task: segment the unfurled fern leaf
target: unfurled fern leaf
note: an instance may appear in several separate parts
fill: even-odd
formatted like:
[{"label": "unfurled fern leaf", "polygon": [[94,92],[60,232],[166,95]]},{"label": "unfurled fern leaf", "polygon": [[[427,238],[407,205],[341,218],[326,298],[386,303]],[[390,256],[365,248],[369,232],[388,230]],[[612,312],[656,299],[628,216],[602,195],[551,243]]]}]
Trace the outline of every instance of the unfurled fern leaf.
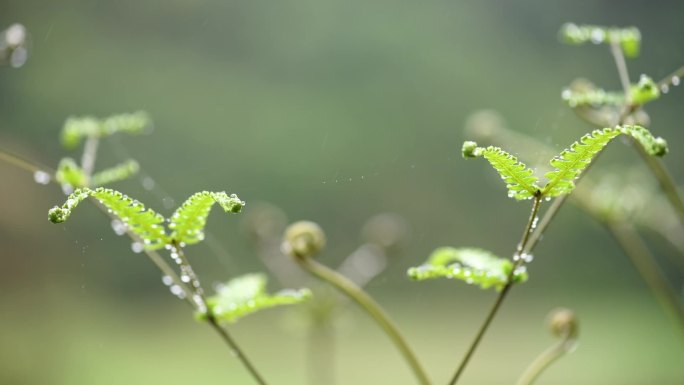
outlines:
[{"label": "unfurled fern leaf", "polygon": [[508,195],[519,200],[532,198],[539,193],[539,188],[537,185],[538,178],[532,174],[534,172],[521,162],[514,156],[497,147],[490,146],[486,148],[478,147],[475,142],[464,142],[462,153],[464,157],[469,158],[481,156],[488,160],[493,167],[499,174],[506,183],[508,190]]},{"label": "unfurled fern leaf", "polygon": [[555,170],[545,174],[549,181],[544,187],[542,191],[543,196],[554,197],[566,194],[573,190],[575,186],[574,181],[591,162],[596,155],[614,138],[620,134],[619,130],[608,128],[607,129],[595,130],[592,133],[584,135],[580,140],[572,144],[569,149],[562,151],[561,154],[550,161],[551,166],[555,167]]},{"label": "unfurled fern leaf", "polygon": [[552,159],[550,163],[556,169],[544,175],[549,180],[542,190],[542,195],[546,197],[554,197],[570,193],[575,187],[575,181],[594,158],[611,140],[621,134],[633,137],[645,150],[649,155],[662,156],[667,153],[667,144],[664,139],[655,137],[646,129],[640,126],[633,126],[627,125],[614,128],[606,128],[599,130],[595,130],[591,133],[584,136],[578,141],[572,144],[569,149],[562,151],[560,155]]},{"label": "unfurled fern leaf", "polygon": [[268,294],[266,290],[267,278],[262,274],[248,274],[236,278],[217,288],[217,295],[207,298],[207,304],[210,312],[217,320],[227,322],[233,322],[242,317],[260,310],[276,306],[303,302],[311,297],[311,292],[307,289],[300,289],[296,290],[290,289],[282,290],[273,294]]},{"label": "unfurled fern leaf", "polygon": [[226,212],[236,213],[240,211],[245,203],[238,198],[235,194],[228,195],[224,192],[213,192],[203,191],[193,195],[184,202],[175,212],[171,218],[169,227],[172,232],[171,237],[175,242],[189,244],[197,243],[204,239],[204,229],[207,217],[211,208],[214,203],[218,203]]},{"label": "unfurled fern leaf", "polygon": [[[425,264],[417,267],[413,267],[408,270],[409,277],[416,280],[422,280],[441,277],[458,279],[470,284],[475,284],[484,289],[494,287],[499,291],[507,282],[514,264],[509,260],[500,258],[485,250],[474,248],[461,248],[443,247],[434,251]],[[521,269],[513,275],[513,282],[523,282],[527,280],[527,272]]]},{"label": "unfurled fern leaf", "polygon": [[118,132],[125,132],[131,134],[137,134],[143,132],[146,128],[151,126],[151,121],[147,113],[140,111],[135,113],[114,115],[104,119],[99,119],[92,117],[72,117],[67,120],[62,130],[61,137],[62,144],[67,148],[72,149],[79,145],[84,138],[91,137],[99,137],[111,135]]},{"label": "unfurled fern leaf", "polygon": [[128,160],[116,166],[98,172],[93,175],[91,179],[91,186],[101,186],[118,181],[126,179],[136,174],[139,170],[139,166],[137,162],[133,160]]},{"label": "unfurled fern leaf", "polygon": [[141,203],[117,191],[103,188],[90,189],[85,188],[75,190],[68,198],[62,207],[56,206],[49,211],[48,218],[52,223],[60,223],[66,221],[75,207],[88,196],[92,196],[119,218],[130,230],[140,238],[148,249],[158,249],[164,247],[167,243],[167,237],[163,228],[164,218],[159,214],[150,209],[146,209]]}]

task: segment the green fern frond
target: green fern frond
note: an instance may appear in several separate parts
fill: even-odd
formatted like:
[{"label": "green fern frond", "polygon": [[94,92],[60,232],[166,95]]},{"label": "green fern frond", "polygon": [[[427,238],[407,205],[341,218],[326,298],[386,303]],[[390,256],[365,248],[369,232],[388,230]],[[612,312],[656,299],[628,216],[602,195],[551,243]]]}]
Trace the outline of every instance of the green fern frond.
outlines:
[{"label": "green fern frond", "polygon": [[76,188],[86,187],[87,183],[87,178],[84,172],[74,160],[70,158],[63,158],[59,164],[55,176],[56,181],[62,185],[67,185]]},{"label": "green fern frond", "polygon": [[634,58],[638,56],[640,51],[641,35],[639,30],[635,27],[620,28],[589,25],[578,25],[571,23],[565,23],[560,30],[560,39],[569,44],[578,45],[590,42],[597,44],[610,44],[613,42],[619,43],[626,57]]},{"label": "green fern frond", "polygon": [[[417,267],[413,267],[408,270],[409,277],[415,280],[423,280],[441,277],[458,279],[470,284],[475,284],[484,289],[495,287],[498,291],[505,286],[514,264],[509,260],[500,258],[485,250],[474,248],[462,248],[442,247],[433,252],[426,263]],[[512,276],[515,283],[527,281],[528,275],[523,267]]]},{"label": "green fern frond", "polygon": [[84,138],[108,136],[118,132],[125,132],[131,134],[136,134],[141,133],[147,128],[151,126],[151,119],[147,113],[140,111],[135,113],[114,115],[104,119],[99,119],[92,117],[71,117],[67,119],[61,133],[61,141],[65,148],[73,149],[78,146]]},{"label": "green fern frond", "polygon": [[98,172],[93,175],[91,179],[91,186],[102,186],[111,183],[126,179],[136,174],[139,170],[139,164],[133,160],[128,160],[116,166]]},{"label": "green fern frond", "polygon": [[240,211],[245,203],[238,198],[235,194],[228,195],[224,192],[212,192],[205,191],[196,193],[186,200],[175,212],[171,218],[169,229],[173,231],[170,238],[179,243],[192,244],[196,243],[204,239],[204,234],[203,230],[205,226],[207,217],[213,204],[217,203],[223,208],[225,212],[236,213]]},{"label": "green fern frond", "polygon": [[592,133],[584,135],[579,141],[573,143],[569,149],[562,150],[561,154],[550,161],[551,166],[555,167],[555,170],[544,175],[549,180],[542,190],[542,195],[549,197],[554,197],[569,193],[574,189],[575,185],[574,180],[578,178],[582,171],[590,164],[593,159],[610,141],[621,133],[620,130],[608,128],[600,130],[594,130]]},{"label": "green fern frond", "polygon": [[141,203],[117,191],[100,187],[93,190],[86,188],[78,189],[68,197],[65,203],[61,207],[56,206],[49,211],[48,218],[52,223],[61,223],[66,221],[75,207],[88,196],[92,196],[113,213],[118,216],[129,229],[140,238],[148,249],[158,249],[164,247],[168,242],[163,226],[164,218],[159,214],[150,209],[146,209]]},{"label": "green fern frond", "polygon": [[262,274],[247,274],[236,278],[217,288],[217,295],[207,298],[207,304],[210,312],[217,320],[225,322],[234,322],[242,317],[260,310],[276,306],[303,302],[311,297],[311,292],[307,289],[300,289],[296,290],[290,289],[282,290],[274,294],[268,294],[266,290],[267,278]]},{"label": "green fern frond", "polygon": [[659,98],[660,96],[660,89],[654,80],[648,76],[642,74],[638,83],[631,86],[630,91],[631,101],[632,103],[641,105]]},{"label": "green fern frond", "polygon": [[628,135],[635,139],[644,149],[649,155],[661,157],[668,153],[668,146],[666,140],[661,137],[654,137],[651,132],[642,126],[634,125],[625,125],[617,127],[621,133]]},{"label": "green fern frond", "polygon": [[85,188],[81,189],[77,189],[71,194],[70,194],[65,202],[62,206],[55,206],[49,210],[48,215],[48,220],[53,223],[62,223],[66,221],[71,214],[73,209],[82,201],[90,196],[92,190]]},{"label": "green fern frond", "polygon": [[572,108],[590,105],[596,107],[606,105],[621,105],[625,103],[624,93],[620,92],[611,92],[598,88],[593,88],[580,91],[572,88],[567,88],[562,91],[561,96],[564,101]]},{"label": "green fern frond", "polygon": [[639,126],[626,125],[613,128],[604,128],[585,135],[578,141],[572,144],[569,149],[563,150],[560,155],[552,159],[550,163],[556,169],[544,175],[549,180],[542,190],[542,195],[546,197],[555,197],[569,193],[576,187],[574,182],[602,149],[614,138],[621,134],[633,137],[644,149],[651,156],[664,156],[668,150],[667,143],[662,137],[655,138],[646,128]]},{"label": "green fern frond", "polygon": [[465,158],[483,157],[489,161],[492,166],[499,174],[506,184],[508,189],[508,196],[519,200],[533,198],[539,191],[537,184],[538,178],[533,175],[533,171],[520,161],[514,156],[497,147],[490,146],[486,148],[478,147],[476,143],[468,141],[463,144],[462,153]]}]

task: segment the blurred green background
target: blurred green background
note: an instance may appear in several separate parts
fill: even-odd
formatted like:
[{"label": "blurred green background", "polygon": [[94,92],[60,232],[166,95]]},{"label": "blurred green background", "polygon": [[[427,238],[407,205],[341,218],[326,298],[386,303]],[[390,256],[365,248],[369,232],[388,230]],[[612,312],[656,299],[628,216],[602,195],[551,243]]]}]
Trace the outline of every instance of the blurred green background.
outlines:
[{"label": "blurred green background", "polygon": [[[684,63],[682,2],[445,1],[224,0],[62,1],[4,0],[0,5],[0,29],[20,21],[30,32],[30,58],[22,69],[0,68],[0,146],[53,168],[64,154],[57,139],[63,121],[70,115],[106,115],[143,109],[153,116],[156,131],[146,137],[120,137],[102,144],[98,165],[110,165],[126,156],[134,157],[155,183],[153,190],[144,189],[141,177],[114,186],[166,215],[163,199],[179,202],[200,189],[233,191],[250,204],[262,201],[280,206],[291,220],[310,219],[319,222],[328,233],[329,247],[320,260],[336,266],[360,244],[359,229],[374,214],[391,211],[408,219],[413,233],[404,250],[368,288],[398,321],[438,384],[447,382],[496,294],[453,281],[411,282],[405,276],[406,269],[423,261],[436,246],[481,246],[509,257],[527,218],[528,204],[509,200],[497,175],[483,162],[466,162],[459,157],[465,119],[479,108],[497,109],[513,128],[560,149],[590,129],[560,101],[560,90],[577,76],[584,76],[608,88],[620,88],[614,65],[605,46],[569,47],[558,43],[557,30],[565,22],[639,26],[643,35],[642,56],[629,62],[632,79],[645,72],[658,80]],[[62,226],[47,223],[47,210],[64,199],[58,187],[36,185],[31,175],[0,162],[0,262],[0,384],[252,384],[252,380],[209,328],[194,322],[186,307],[166,291],[154,266],[141,255],[132,254],[128,240],[114,235],[106,217],[87,204]],[[681,334],[664,314],[628,260],[601,226],[569,204],[546,234],[529,269],[531,281],[514,289],[462,380],[464,384],[512,384],[528,363],[553,341],[544,326],[545,315],[558,305],[574,309],[581,320],[580,347],[542,376],[539,384],[684,384],[684,351]],[[263,373],[275,385],[306,384],[306,337],[286,325],[294,309],[283,308],[256,314],[230,328]],[[414,379],[384,335],[361,313],[350,306],[338,336],[338,384],[414,384]],[[219,215],[217,210],[207,224],[215,243],[190,247],[188,253],[206,284],[263,268],[240,226],[241,216]],[[665,160],[677,180],[684,180],[681,122],[684,90],[676,89],[648,108],[654,133],[667,137],[672,151]],[[618,164],[640,164],[629,147],[614,144],[591,172],[597,174]],[[649,237],[680,294],[684,275],[665,258],[673,252],[656,237]]]}]

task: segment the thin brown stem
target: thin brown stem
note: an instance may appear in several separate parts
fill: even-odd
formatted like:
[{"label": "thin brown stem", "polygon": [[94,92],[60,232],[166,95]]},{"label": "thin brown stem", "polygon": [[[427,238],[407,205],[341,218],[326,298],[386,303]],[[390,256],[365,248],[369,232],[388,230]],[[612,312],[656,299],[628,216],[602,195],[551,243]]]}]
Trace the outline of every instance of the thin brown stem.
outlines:
[{"label": "thin brown stem", "polygon": [[431,383],[424,369],[418,360],[415,354],[394,323],[380,306],[364,291],[346,277],[308,257],[295,257],[295,260],[306,270],[320,279],[331,284],[353,300],[360,306],[373,318],[392,341],[409,365],[421,385],[430,385]]},{"label": "thin brown stem", "polygon": [[460,363],[454,375],[448,385],[455,385],[472,357],[506,297],[513,285],[513,277],[518,267],[520,267],[524,261],[520,256],[523,250],[526,250],[530,238],[530,234],[533,230],[542,200],[541,194],[538,194],[534,199],[529,219],[525,228],[523,234],[514,254],[514,267],[509,274],[506,284],[500,292],[472,342]]},{"label": "thin brown stem", "polygon": [[664,279],[654,257],[642,239],[632,225],[622,221],[606,220],[604,224],[618,244],[628,256],[647,285],[657,300],[668,315],[677,326],[680,332],[684,333],[684,309],[676,294]]},{"label": "thin brown stem", "polygon": [[258,384],[263,385],[267,385],[267,382],[263,378],[249,359],[239,347],[226,328],[222,327],[211,313],[209,313],[207,319],[208,322],[211,326],[221,337],[231,350],[234,355],[240,360],[243,365]]}]

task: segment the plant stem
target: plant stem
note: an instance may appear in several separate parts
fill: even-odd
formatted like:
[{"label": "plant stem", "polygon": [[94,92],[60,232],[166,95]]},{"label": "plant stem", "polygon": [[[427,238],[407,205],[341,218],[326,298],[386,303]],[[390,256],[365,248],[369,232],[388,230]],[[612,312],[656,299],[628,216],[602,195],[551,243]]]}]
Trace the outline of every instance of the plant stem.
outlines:
[{"label": "plant stem", "polygon": [[515,270],[525,262],[520,256],[523,250],[527,250],[527,245],[530,239],[530,233],[532,232],[542,200],[541,195],[536,195],[534,199],[529,219],[525,228],[523,234],[514,254],[514,266],[509,275],[506,284],[497,297],[492,307],[487,315],[474,339],[471,343],[449,384],[450,385],[455,385],[462,374],[481,341],[483,337],[498,311],[500,307],[513,285],[513,278]]},{"label": "plant stem", "polygon": [[678,327],[680,331],[684,333],[684,309],[679,301],[675,292],[668,286],[667,282],[663,279],[663,275],[655,261],[654,257],[632,225],[622,221],[606,220],[604,224],[616,241],[631,260],[647,285],[662,307]]},{"label": "plant stem", "polygon": [[235,355],[241,362],[257,383],[261,385],[267,385],[266,381],[263,378],[252,363],[239,347],[226,329],[219,324],[214,315],[209,312],[208,315],[207,320],[212,327],[221,337]]},{"label": "plant stem", "polygon": [[[663,191],[670,202],[677,212],[681,222],[684,224],[684,201],[675,183],[667,170],[661,161],[647,154],[643,148],[632,138],[630,141],[632,145],[649,168],[658,181]],[[625,95],[625,104],[623,113],[618,124],[623,124],[626,117],[630,112],[640,107],[632,105],[631,97],[629,76],[625,59],[622,49],[617,42],[610,42],[611,53],[614,59],[623,88]],[[659,84],[662,89],[662,84],[667,85],[671,84],[673,77],[678,77],[684,73],[684,67],[681,67],[667,78],[662,80]]]},{"label": "plant stem", "polygon": [[623,90],[625,95],[625,99],[626,105],[631,105],[631,94],[630,89],[631,85],[628,72],[625,58],[621,47],[618,41],[611,41],[610,46],[611,53],[613,57],[617,67],[618,73]]},{"label": "plant stem", "polygon": [[634,142],[634,139],[632,139],[633,146],[651,172],[657,180],[663,192],[677,213],[678,216],[681,223],[684,224],[684,201],[679,190],[676,185],[673,179],[661,160],[652,156],[648,155],[642,147]]},{"label": "plant stem", "polygon": [[81,160],[81,168],[87,177],[87,183],[89,186],[91,177],[93,172],[96,159],[97,151],[99,143],[99,136],[88,136],[85,142],[84,148]]},{"label": "plant stem", "polygon": [[673,79],[676,78],[681,79],[684,75],[684,66],[682,66],[672,73],[658,82],[658,86],[662,93],[663,92],[667,92],[663,89],[668,89],[672,84],[673,86]]},{"label": "plant stem", "polygon": [[378,324],[394,343],[411,368],[419,383],[423,385],[430,385],[431,383],[425,371],[421,365],[410,347],[393,322],[380,306],[367,294],[354,283],[342,275],[308,257],[295,257],[295,260],[306,270],[318,278],[331,284],[348,296],[364,309]]},{"label": "plant stem", "polygon": [[53,174],[55,172],[47,168],[42,167],[24,159],[19,156],[13,154],[6,150],[0,149],[0,160],[4,161],[15,166],[29,172],[34,173],[41,171],[46,172],[50,177],[50,181],[54,181]]},{"label": "plant stem", "polygon": [[536,358],[525,371],[515,384],[517,385],[531,385],[548,366],[571,350],[574,343],[574,341],[566,338],[558,342],[550,347]]}]

